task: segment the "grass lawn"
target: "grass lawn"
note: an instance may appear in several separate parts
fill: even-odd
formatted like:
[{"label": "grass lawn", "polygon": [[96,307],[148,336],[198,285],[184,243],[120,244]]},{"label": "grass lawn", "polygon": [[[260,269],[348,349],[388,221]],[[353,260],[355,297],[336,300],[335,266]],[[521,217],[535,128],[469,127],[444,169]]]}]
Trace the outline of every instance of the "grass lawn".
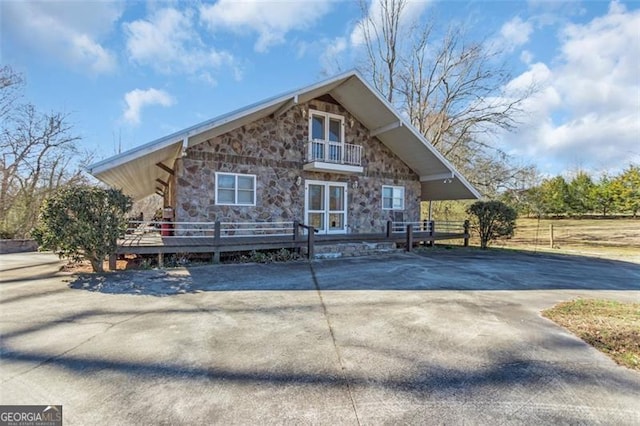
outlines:
[{"label": "grass lawn", "polygon": [[609,356],[619,364],[635,370],[640,371],[640,303],[622,303],[614,301],[593,299],[579,299],[562,303],[542,312],[543,316],[552,320],[570,331],[591,345]]},{"label": "grass lawn", "polygon": [[[518,249],[590,256],[640,263],[640,219],[623,218],[601,219],[539,219],[519,218],[517,221],[515,235],[510,239],[493,242],[489,247]],[[554,240],[553,249],[550,245],[550,224],[554,227]],[[479,245],[479,241],[475,235],[471,240],[471,245]]]}]

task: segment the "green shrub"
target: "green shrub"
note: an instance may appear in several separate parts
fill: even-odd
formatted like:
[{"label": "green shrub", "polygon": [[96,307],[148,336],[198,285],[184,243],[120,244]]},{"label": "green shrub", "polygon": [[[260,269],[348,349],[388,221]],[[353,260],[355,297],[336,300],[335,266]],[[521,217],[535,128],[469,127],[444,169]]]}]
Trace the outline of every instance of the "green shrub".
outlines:
[{"label": "green shrub", "polygon": [[45,201],[41,209],[37,225],[31,234],[42,248],[55,251],[61,258],[69,258],[75,261],[86,259],[90,261],[94,272],[103,272],[103,261],[111,254],[115,253],[117,248],[117,239],[123,234],[127,226],[126,215],[132,204],[131,198],[125,195],[119,190],[85,186],[61,188]]},{"label": "green shrub", "polygon": [[480,238],[481,248],[486,249],[490,242],[502,237],[512,237],[515,230],[515,223],[517,216],[516,210],[500,201],[477,201],[467,209],[467,213],[471,215],[470,219],[471,229],[477,232]]}]

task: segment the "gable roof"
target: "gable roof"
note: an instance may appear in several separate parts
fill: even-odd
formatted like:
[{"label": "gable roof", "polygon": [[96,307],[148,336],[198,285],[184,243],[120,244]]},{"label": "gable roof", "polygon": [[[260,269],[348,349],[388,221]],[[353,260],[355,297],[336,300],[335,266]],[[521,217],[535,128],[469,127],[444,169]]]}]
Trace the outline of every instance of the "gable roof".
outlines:
[{"label": "gable roof", "polygon": [[120,188],[126,193],[137,199],[153,194],[161,181],[168,182],[169,172],[159,164],[171,167],[175,159],[180,157],[185,149],[272,114],[278,115],[297,104],[302,104],[323,95],[329,94],[343,106],[377,138],[389,148],[419,176],[422,183],[423,200],[480,199],[480,194],[413,126],[356,71],[349,71],[306,87],[273,97],[203,122],[88,166],[88,171],[98,179],[113,187]]}]

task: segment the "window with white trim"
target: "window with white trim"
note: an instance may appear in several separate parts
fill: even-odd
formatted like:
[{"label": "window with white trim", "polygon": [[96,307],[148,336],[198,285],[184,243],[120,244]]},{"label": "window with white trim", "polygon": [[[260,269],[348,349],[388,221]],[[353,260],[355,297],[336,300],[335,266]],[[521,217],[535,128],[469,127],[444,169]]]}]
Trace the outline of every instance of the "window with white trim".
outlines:
[{"label": "window with white trim", "polygon": [[256,175],[228,173],[221,173],[215,172],[215,193],[216,197],[215,202],[216,205],[236,205],[255,206],[256,194]]},{"label": "window with white trim", "polygon": [[382,186],[382,206],[383,210],[404,210],[404,187],[400,186]]},{"label": "window with white trim", "polygon": [[340,115],[314,110],[309,110],[309,131],[310,139],[320,141],[340,143],[344,142],[344,117]]},{"label": "window with white trim", "polygon": [[314,110],[310,110],[309,119],[309,137],[311,142],[310,159],[314,161],[342,162],[344,153],[344,117],[339,115]]}]

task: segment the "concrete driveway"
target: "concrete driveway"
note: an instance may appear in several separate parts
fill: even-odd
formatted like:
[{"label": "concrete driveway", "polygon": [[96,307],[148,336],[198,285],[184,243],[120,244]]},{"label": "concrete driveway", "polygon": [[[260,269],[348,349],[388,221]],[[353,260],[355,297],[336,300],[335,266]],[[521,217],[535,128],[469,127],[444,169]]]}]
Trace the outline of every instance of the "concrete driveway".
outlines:
[{"label": "concrete driveway", "polygon": [[0,330],[2,335],[0,404],[63,404],[66,425],[105,424],[270,424],[293,423],[334,424],[640,424],[640,374],[619,366],[563,329],[540,316],[539,311],[558,302],[578,297],[597,297],[640,302],[640,264],[577,257],[439,249],[425,253],[326,261],[263,265],[223,265],[115,274],[104,277],[76,277],[56,272],[59,264],[53,255],[37,254],[0,255]]}]

